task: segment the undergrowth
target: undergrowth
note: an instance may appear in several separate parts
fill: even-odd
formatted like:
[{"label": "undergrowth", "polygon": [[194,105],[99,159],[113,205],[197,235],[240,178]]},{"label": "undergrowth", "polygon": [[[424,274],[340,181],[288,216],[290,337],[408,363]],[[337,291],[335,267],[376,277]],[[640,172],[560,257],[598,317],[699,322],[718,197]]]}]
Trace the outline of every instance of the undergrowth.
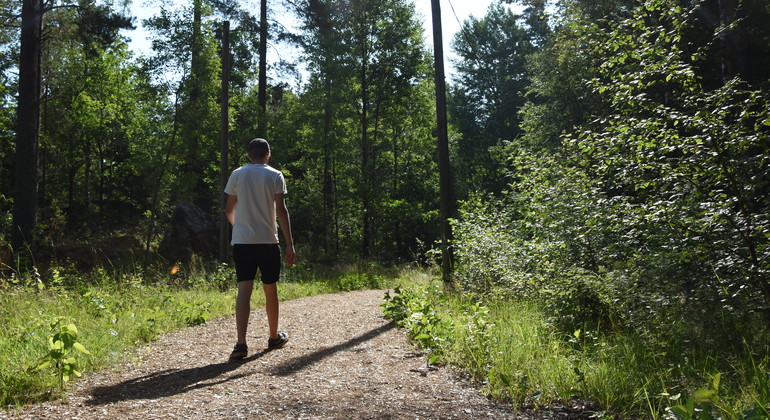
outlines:
[{"label": "undergrowth", "polygon": [[382,307],[386,317],[405,329],[410,337],[425,351],[430,364],[450,363],[466,371],[490,397],[511,403],[516,408],[531,408],[578,401],[586,408],[582,414],[596,418],[709,419],[770,419],[770,360],[766,352],[750,351],[747,347],[737,355],[718,348],[706,353],[694,351],[695,346],[679,343],[657,343],[632,331],[608,333],[595,330],[564,331],[549,315],[546,305],[534,301],[489,296],[483,299],[465,294],[443,292],[442,287],[434,283],[428,287],[413,287],[386,294]]}]

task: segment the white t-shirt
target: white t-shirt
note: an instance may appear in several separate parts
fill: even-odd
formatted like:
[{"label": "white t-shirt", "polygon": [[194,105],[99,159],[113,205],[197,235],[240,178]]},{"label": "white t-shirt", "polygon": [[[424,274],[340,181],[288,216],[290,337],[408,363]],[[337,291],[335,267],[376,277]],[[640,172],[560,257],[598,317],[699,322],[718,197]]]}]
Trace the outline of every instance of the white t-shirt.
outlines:
[{"label": "white t-shirt", "polygon": [[275,194],[287,194],[285,181],[281,172],[265,164],[247,164],[233,171],[225,187],[225,193],[238,197],[235,210],[231,244],[273,244],[278,243],[276,220]]}]

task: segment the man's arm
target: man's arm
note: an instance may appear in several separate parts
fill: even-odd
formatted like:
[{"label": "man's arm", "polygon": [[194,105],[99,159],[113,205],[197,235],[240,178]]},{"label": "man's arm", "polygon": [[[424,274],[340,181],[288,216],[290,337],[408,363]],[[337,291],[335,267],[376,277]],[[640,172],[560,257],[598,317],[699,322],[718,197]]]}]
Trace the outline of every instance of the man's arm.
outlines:
[{"label": "man's arm", "polygon": [[284,193],[280,193],[275,195],[275,200],[276,212],[280,228],[283,234],[286,249],[285,252],[286,265],[291,267],[294,263],[296,258],[294,247],[289,213],[284,200]]},{"label": "man's arm", "polygon": [[237,202],[237,196],[228,194],[228,197],[225,211],[227,219],[231,225],[234,225],[234,217],[235,209]]}]

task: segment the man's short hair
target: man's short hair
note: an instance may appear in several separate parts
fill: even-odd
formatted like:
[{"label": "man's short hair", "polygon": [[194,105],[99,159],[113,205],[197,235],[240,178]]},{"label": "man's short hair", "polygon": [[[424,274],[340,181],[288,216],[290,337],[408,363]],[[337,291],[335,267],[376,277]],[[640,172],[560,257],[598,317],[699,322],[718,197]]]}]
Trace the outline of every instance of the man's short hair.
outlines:
[{"label": "man's short hair", "polygon": [[252,159],[262,158],[266,156],[270,152],[270,148],[269,143],[264,139],[260,138],[256,138],[251,140],[247,147],[247,152]]}]

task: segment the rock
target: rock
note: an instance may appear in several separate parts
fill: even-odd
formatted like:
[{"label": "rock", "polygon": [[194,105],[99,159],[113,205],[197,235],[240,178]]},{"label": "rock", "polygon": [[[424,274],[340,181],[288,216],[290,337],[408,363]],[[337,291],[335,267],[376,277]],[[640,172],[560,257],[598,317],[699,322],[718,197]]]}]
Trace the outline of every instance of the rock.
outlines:
[{"label": "rock", "polygon": [[13,250],[10,245],[6,243],[0,237],[0,269],[7,266],[12,266],[13,258]]},{"label": "rock", "polygon": [[172,262],[189,262],[194,254],[210,257],[216,256],[218,252],[218,231],[216,227],[201,208],[189,202],[179,202],[172,215],[170,228],[162,240],[158,251],[160,255]]}]

